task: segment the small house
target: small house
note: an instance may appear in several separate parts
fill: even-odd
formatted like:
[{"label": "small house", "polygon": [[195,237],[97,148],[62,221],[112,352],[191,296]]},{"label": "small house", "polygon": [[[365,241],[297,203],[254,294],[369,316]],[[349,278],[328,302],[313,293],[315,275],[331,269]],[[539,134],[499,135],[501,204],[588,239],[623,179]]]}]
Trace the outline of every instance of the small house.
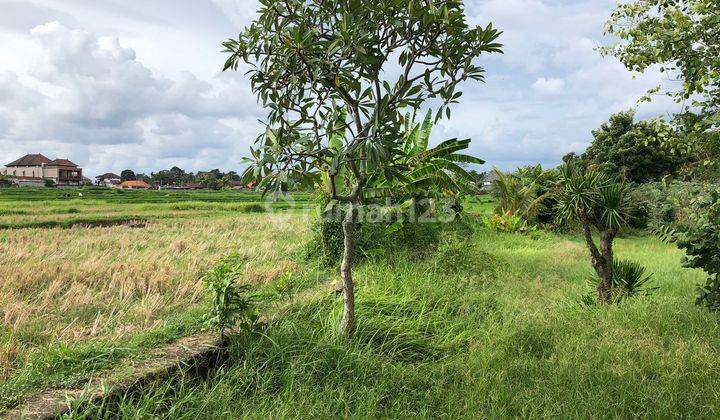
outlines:
[{"label": "small house", "polygon": [[152,186],[146,182],[142,180],[130,180],[122,182],[119,186],[119,188],[124,189],[152,189]]}]

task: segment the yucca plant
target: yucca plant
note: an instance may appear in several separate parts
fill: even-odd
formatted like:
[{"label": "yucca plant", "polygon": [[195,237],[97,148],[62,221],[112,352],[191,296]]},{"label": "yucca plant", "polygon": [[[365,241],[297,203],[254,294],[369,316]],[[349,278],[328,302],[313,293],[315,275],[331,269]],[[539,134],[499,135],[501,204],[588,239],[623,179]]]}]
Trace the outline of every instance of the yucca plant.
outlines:
[{"label": "yucca plant", "polygon": [[[557,216],[560,223],[579,223],[587,246],[591,256],[591,263],[599,278],[597,289],[599,300],[604,303],[612,303],[613,275],[614,269],[613,241],[621,229],[626,225],[630,210],[626,185],[616,181],[604,173],[591,169],[586,169],[574,164],[569,163],[560,168]],[[593,236],[593,228],[599,232],[599,247]]]},{"label": "yucca plant", "polygon": [[631,297],[639,295],[646,295],[651,291],[657,289],[657,287],[651,287],[649,283],[652,281],[652,275],[646,273],[646,268],[637,262],[622,260],[615,260],[613,263],[613,294],[616,301],[621,300],[626,297]]}]

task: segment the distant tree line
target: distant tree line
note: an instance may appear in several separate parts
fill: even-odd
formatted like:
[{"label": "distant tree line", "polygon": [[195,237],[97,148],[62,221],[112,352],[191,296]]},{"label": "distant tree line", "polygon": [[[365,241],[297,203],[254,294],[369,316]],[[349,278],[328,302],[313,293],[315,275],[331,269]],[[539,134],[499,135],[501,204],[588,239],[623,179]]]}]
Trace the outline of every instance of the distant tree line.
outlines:
[{"label": "distant tree line", "polygon": [[184,185],[197,184],[203,188],[219,190],[223,188],[232,186],[233,184],[241,181],[241,176],[234,171],[223,172],[218,169],[213,169],[209,171],[188,172],[174,165],[172,168],[149,173],[150,175],[142,173],[136,173],[131,169],[126,169],[121,172],[121,177],[122,181],[133,180],[142,180],[150,184],[157,186],[179,186]]}]

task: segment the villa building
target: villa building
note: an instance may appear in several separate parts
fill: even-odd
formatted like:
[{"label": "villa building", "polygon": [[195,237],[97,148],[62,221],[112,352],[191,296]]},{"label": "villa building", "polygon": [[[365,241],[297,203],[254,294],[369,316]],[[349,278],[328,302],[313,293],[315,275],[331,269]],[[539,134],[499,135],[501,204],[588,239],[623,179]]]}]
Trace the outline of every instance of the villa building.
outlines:
[{"label": "villa building", "polygon": [[52,160],[41,154],[28,154],[12,162],[5,165],[5,168],[0,169],[0,174],[14,177],[14,182],[21,186],[44,186],[47,181],[51,181],[60,186],[79,186],[83,181],[82,169],[68,159],[58,159]]},{"label": "villa building", "polygon": [[104,186],[114,188],[119,188],[122,182],[121,176],[114,173],[109,172],[102,175],[96,176],[96,185],[100,186]]}]

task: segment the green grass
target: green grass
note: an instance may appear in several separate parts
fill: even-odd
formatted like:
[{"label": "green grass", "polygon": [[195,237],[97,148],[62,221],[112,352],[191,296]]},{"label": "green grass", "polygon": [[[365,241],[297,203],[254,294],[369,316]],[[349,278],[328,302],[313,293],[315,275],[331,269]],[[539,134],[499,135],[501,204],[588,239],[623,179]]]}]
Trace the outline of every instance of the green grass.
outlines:
[{"label": "green grass", "polygon": [[188,217],[197,218],[201,217],[212,218],[224,213],[247,213],[308,210],[313,207],[312,195],[308,194],[293,194],[291,201],[279,200],[275,201],[272,196],[263,197],[259,192],[226,190],[220,191],[190,191],[124,190],[94,187],[84,187],[69,189],[35,188],[8,188],[0,189],[0,229],[51,228],[55,227],[66,228],[85,223],[120,222],[131,220],[147,220],[170,219]]},{"label": "green grass", "polygon": [[96,341],[76,344],[58,343],[45,348],[39,349],[31,354],[27,363],[8,380],[0,383],[0,409],[13,406],[29,393],[41,389],[80,386],[91,376],[118,366],[119,362],[128,358],[140,360],[147,357],[147,351],[173,340],[199,331],[202,327],[201,318],[206,309],[202,306],[192,308],[182,313],[170,317],[163,326],[146,331],[120,343],[115,340]]},{"label": "green grass", "polygon": [[97,406],[80,406],[70,418],[291,418],[299,417],[332,418],[479,418],[549,417],[568,418],[686,417],[715,418],[720,414],[720,349],[718,316],[692,305],[693,287],[703,279],[701,272],[680,268],[680,252],[650,236],[630,236],[616,240],[617,256],[645,264],[660,289],[650,296],[630,299],[618,306],[581,306],[579,298],[590,290],[586,280],[592,275],[587,253],[578,237],[539,232],[528,235],[494,233],[479,228],[470,238],[447,238],[435,253],[421,260],[402,252],[386,260],[367,262],[356,269],[358,325],[356,334],[347,341],[336,334],[342,298],[332,296],[295,306],[260,335],[238,337],[228,364],[205,379],[181,377]]}]

